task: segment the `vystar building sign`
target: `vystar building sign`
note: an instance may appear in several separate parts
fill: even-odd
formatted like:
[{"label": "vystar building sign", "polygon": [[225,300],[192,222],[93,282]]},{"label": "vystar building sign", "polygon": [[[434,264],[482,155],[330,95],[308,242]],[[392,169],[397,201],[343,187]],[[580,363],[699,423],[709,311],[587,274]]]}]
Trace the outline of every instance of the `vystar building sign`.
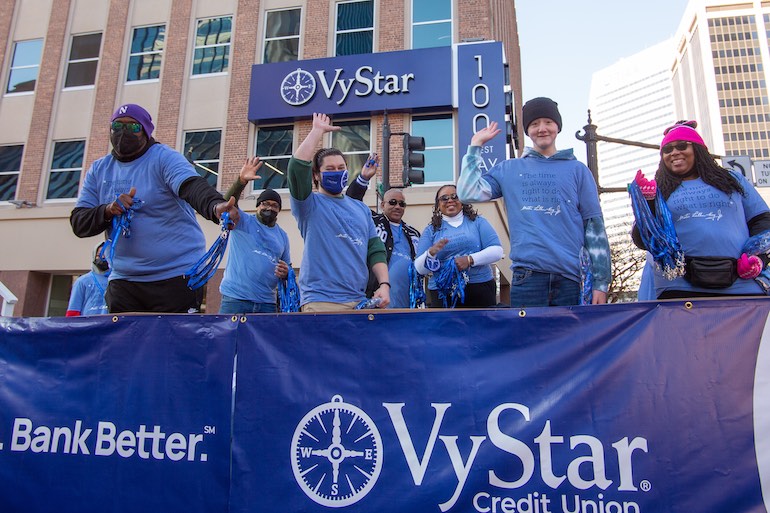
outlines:
[{"label": "vystar building sign", "polygon": [[[262,124],[308,119],[315,111],[331,115],[366,116],[383,111],[438,112],[456,108],[458,125],[458,162],[473,133],[493,121],[505,127],[503,50],[500,42],[481,42],[444,47],[357,55],[257,65],[253,65],[248,120]],[[490,166],[506,158],[504,133],[485,145],[485,163]]]}]

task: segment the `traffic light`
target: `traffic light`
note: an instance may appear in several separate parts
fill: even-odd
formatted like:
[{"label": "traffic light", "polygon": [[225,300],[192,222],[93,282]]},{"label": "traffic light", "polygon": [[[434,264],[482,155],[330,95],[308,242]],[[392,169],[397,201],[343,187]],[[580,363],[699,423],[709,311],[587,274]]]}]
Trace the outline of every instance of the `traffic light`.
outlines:
[{"label": "traffic light", "polygon": [[506,141],[511,147],[511,156],[514,156],[514,151],[519,149],[518,133],[516,127],[515,120],[515,116],[513,112],[513,94],[510,90],[505,92],[505,109],[506,125],[505,129]]},{"label": "traffic light", "polygon": [[416,152],[425,150],[425,141],[423,137],[413,136],[407,133],[403,137],[403,171],[402,175],[403,179],[403,184],[405,187],[413,184],[424,184],[424,170],[414,168],[424,168],[425,163],[424,154]]}]

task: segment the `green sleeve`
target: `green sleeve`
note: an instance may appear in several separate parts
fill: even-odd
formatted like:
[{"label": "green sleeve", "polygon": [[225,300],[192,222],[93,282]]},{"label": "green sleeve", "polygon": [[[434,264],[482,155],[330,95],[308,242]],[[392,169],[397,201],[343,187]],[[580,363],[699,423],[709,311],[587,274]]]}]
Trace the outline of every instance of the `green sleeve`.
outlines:
[{"label": "green sleeve", "polygon": [[380,262],[387,264],[387,254],[383,241],[378,237],[372,237],[368,242],[368,248],[367,259],[368,267],[371,268],[375,264]]},{"label": "green sleeve", "polygon": [[308,198],[312,191],[312,177],[311,162],[291,157],[289,161],[287,173],[288,177],[288,184],[291,196],[298,200],[304,200]]},{"label": "green sleeve", "polygon": [[234,196],[236,199],[236,205],[241,194],[244,190],[246,186],[245,184],[241,184],[240,178],[236,178],[235,182],[231,186],[225,194],[223,199],[228,200]]}]

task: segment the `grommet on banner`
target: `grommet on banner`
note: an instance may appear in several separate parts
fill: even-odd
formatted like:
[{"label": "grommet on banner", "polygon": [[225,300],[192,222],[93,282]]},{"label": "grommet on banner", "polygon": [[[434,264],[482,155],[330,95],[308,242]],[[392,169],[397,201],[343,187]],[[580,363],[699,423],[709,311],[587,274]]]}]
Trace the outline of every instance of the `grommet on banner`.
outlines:
[{"label": "grommet on banner", "polygon": [[232,322],[236,322],[238,321],[238,317],[235,315],[233,315],[231,319]]},{"label": "grommet on banner", "polygon": [[112,321],[113,323],[118,321],[118,319],[119,321],[118,316],[113,316]]},{"label": "grommet on banner", "polygon": [[689,310],[693,308],[693,303],[690,301],[686,301],[684,307]]},{"label": "grommet on banner", "polygon": [[519,317],[523,317],[522,318],[526,316],[526,311],[522,309],[522,310],[519,311]]},{"label": "grommet on banner", "polygon": [[368,316],[368,320],[372,321],[373,319],[374,321],[375,316],[373,314],[369,314]]},{"label": "grommet on banner", "polygon": [[240,319],[241,324],[242,323],[245,323],[247,319],[247,317],[246,316],[242,316]]}]

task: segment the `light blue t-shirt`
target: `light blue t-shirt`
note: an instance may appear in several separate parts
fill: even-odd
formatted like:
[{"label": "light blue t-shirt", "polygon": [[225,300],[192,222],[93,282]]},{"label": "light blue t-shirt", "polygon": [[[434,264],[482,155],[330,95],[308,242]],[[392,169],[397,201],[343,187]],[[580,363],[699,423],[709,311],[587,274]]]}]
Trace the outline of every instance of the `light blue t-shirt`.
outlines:
[{"label": "light blue t-shirt", "polygon": [[364,203],[346,196],[334,197],[313,191],[304,201],[291,197],[292,213],[298,223],[299,230],[304,240],[303,258],[299,280],[302,305],[312,302],[346,303],[365,299],[365,292],[368,279],[368,240],[377,236],[370,211]]},{"label": "light blue t-shirt", "polygon": [[[450,240],[442,250],[435,255],[442,265],[457,256],[469,255],[491,246],[501,246],[498,235],[488,221],[481,216],[477,216],[475,220],[471,222],[466,216],[457,228],[444,221],[439,229],[435,231],[432,224],[428,225],[421,236],[416,253],[420,256],[439,240],[445,238]],[[482,283],[493,279],[492,265],[482,265],[467,268],[469,283]],[[432,290],[438,289],[433,275],[429,279],[428,288]]]},{"label": "light blue t-shirt", "polygon": [[162,144],[154,144],[144,155],[131,162],[123,163],[108,155],[94,162],[86,175],[76,206],[91,208],[114,201],[117,194],[128,193],[132,187],[136,188],[135,198],[145,202],[136,206],[131,225],[131,238],[119,237],[109,280],[118,279],[140,282],[160,281],[185,274],[205,253],[205,239],[192,207],[178,196],[180,186],[185,180],[198,176],[190,164],[181,154]]},{"label": "light blue t-shirt", "polygon": [[391,223],[391,230],[393,237],[393,248],[389,264],[389,281],[391,285],[390,296],[390,303],[389,308],[410,308],[408,269],[412,263],[410,244],[407,239],[408,235],[403,230],[401,225],[395,225]]},{"label": "light blue t-shirt", "polygon": [[492,198],[504,197],[510,229],[511,244],[511,268],[522,267],[540,272],[559,274],[580,283],[580,252],[584,244],[585,232],[584,221],[602,215],[596,185],[588,168],[574,158],[570,150],[563,150],[550,158],[534,154],[501,162],[482,175],[492,188]]},{"label": "light blue t-shirt", "polygon": [[[702,256],[740,258],[742,247],[749,238],[748,221],[761,213],[768,212],[767,205],[754,188],[741,174],[733,173],[743,188],[745,196],[735,192],[729,195],[705,183],[701,178],[683,181],[681,185],[675,189],[666,202],[671,212],[676,232],[685,255],[693,257]],[[753,280],[738,279],[732,286],[725,289],[705,289],[694,287],[681,276],[670,282],[656,269],[655,276],[655,285],[657,296],[666,290],[694,291],[727,294],[757,294],[763,292],[762,288]]]},{"label": "light blue t-shirt", "polygon": [[104,274],[98,274],[91,271],[77,278],[73,286],[67,310],[79,311],[81,315],[96,315],[109,313],[104,297],[109,279]]},{"label": "light blue t-shirt", "polygon": [[280,259],[290,265],[290,249],[288,235],[277,224],[271,228],[259,221],[256,216],[240,211],[240,220],[237,226],[230,232],[228,244],[228,258],[220,288],[222,294],[232,298],[262,303],[275,303],[278,279],[275,275],[275,267]]}]

